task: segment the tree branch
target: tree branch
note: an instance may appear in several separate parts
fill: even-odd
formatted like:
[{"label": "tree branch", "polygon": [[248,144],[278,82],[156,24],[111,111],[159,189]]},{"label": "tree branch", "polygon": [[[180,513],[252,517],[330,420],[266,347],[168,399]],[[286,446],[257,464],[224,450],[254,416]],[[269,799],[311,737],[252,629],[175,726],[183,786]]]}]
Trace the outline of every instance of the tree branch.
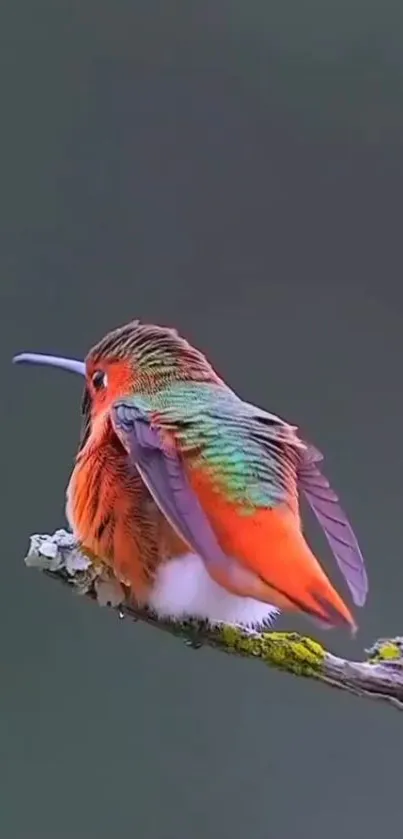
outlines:
[{"label": "tree branch", "polygon": [[31,537],[29,552],[25,559],[26,566],[39,568],[49,577],[69,586],[79,594],[115,609],[121,618],[128,617],[135,621],[140,620],[180,638],[189,646],[196,648],[207,645],[235,655],[259,659],[267,665],[298,676],[314,679],[328,685],[358,695],[387,701],[403,711],[403,637],[378,640],[371,649],[365,651],[365,661],[350,661],[337,656],[325,649],[319,642],[294,632],[252,632],[224,625],[212,627],[205,623],[193,621],[179,622],[159,619],[154,613],[136,606],[129,600],[129,590],[120,586],[106,567],[94,558],[79,551],[72,535],[64,530],[58,530],[52,535],[35,535]]}]

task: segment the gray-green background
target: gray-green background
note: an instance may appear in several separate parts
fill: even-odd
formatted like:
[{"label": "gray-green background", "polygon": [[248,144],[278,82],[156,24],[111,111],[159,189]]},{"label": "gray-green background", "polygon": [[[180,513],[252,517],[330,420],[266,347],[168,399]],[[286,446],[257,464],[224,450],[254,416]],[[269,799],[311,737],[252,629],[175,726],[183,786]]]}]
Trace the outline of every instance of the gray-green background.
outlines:
[{"label": "gray-green background", "polygon": [[[211,651],[192,652],[158,631],[124,623],[57,588],[21,563],[31,532],[52,530],[63,523],[64,494],[78,437],[80,382],[53,371],[12,369],[11,354],[26,349],[81,354],[108,329],[136,316],[176,325],[210,355],[221,373],[246,397],[297,422],[327,455],[327,467],[354,521],[368,562],[372,590],[354,643],[342,632],[322,636],[335,649],[353,657],[377,636],[403,631],[402,509],[402,356],[403,14],[400,3],[195,0],[75,0],[7,0],[0,13],[1,117],[0,144],[0,296],[2,539],[0,782],[0,835],[6,839],[106,839],[134,836],[143,839],[370,839],[402,834],[403,718],[391,708],[348,697]],[[331,568],[326,547],[315,529],[311,538]],[[283,619],[280,625],[311,629],[309,624]]]}]

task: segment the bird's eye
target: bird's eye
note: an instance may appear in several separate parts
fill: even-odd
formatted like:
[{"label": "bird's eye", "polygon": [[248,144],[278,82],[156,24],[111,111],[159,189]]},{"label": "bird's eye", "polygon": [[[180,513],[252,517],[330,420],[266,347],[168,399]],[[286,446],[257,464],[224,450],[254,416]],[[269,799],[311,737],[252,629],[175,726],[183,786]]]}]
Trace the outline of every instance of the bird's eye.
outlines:
[{"label": "bird's eye", "polygon": [[92,383],[95,390],[99,391],[107,387],[107,376],[105,372],[98,370],[93,374],[92,379]]}]

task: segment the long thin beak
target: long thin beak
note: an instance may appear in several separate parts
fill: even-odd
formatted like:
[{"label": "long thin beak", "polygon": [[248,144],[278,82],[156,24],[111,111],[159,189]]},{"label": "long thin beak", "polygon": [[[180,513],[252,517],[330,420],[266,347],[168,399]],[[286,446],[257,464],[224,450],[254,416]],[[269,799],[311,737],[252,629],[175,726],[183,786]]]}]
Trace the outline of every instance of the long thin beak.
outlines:
[{"label": "long thin beak", "polygon": [[61,357],[37,353],[23,353],[13,357],[13,363],[18,364],[32,364],[55,367],[84,376],[86,375],[86,368],[84,362],[74,359],[69,359]]}]

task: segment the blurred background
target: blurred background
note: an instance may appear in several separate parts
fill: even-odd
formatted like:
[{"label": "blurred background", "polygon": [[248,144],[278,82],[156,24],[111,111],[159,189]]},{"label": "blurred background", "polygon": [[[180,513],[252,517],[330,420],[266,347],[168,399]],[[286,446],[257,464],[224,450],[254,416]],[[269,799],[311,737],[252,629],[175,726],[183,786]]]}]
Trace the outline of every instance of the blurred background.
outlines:
[{"label": "blurred background", "polygon": [[[0,285],[2,526],[1,695],[0,733],[1,753],[0,833],[6,839],[102,839],[132,835],[144,839],[370,839],[402,833],[403,717],[390,707],[360,700],[207,650],[195,653],[161,632],[126,622],[69,594],[22,565],[31,532],[51,532],[64,523],[64,495],[78,439],[81,383],[54,371],[12,368],[13,353],[29,349],[81,355],[108,330],[134,317],[176,326],[210,356],[219,372],[246,398],[297,423],[326,455],[327,471],[342,495],[367,558],[372,590],[354,643],[344,632],[318,634],[333,650],[354,658],[377,637],[403,632],[401,376],[403,309],[402,264],[403,16],[399,2],[225,0],[97,0],[6,0],[0,13],[1,102]],[[312,541],[343,591],[320,533],[310,527]],[[283,618],[279,626],[313,631],[308,623]]]}]

